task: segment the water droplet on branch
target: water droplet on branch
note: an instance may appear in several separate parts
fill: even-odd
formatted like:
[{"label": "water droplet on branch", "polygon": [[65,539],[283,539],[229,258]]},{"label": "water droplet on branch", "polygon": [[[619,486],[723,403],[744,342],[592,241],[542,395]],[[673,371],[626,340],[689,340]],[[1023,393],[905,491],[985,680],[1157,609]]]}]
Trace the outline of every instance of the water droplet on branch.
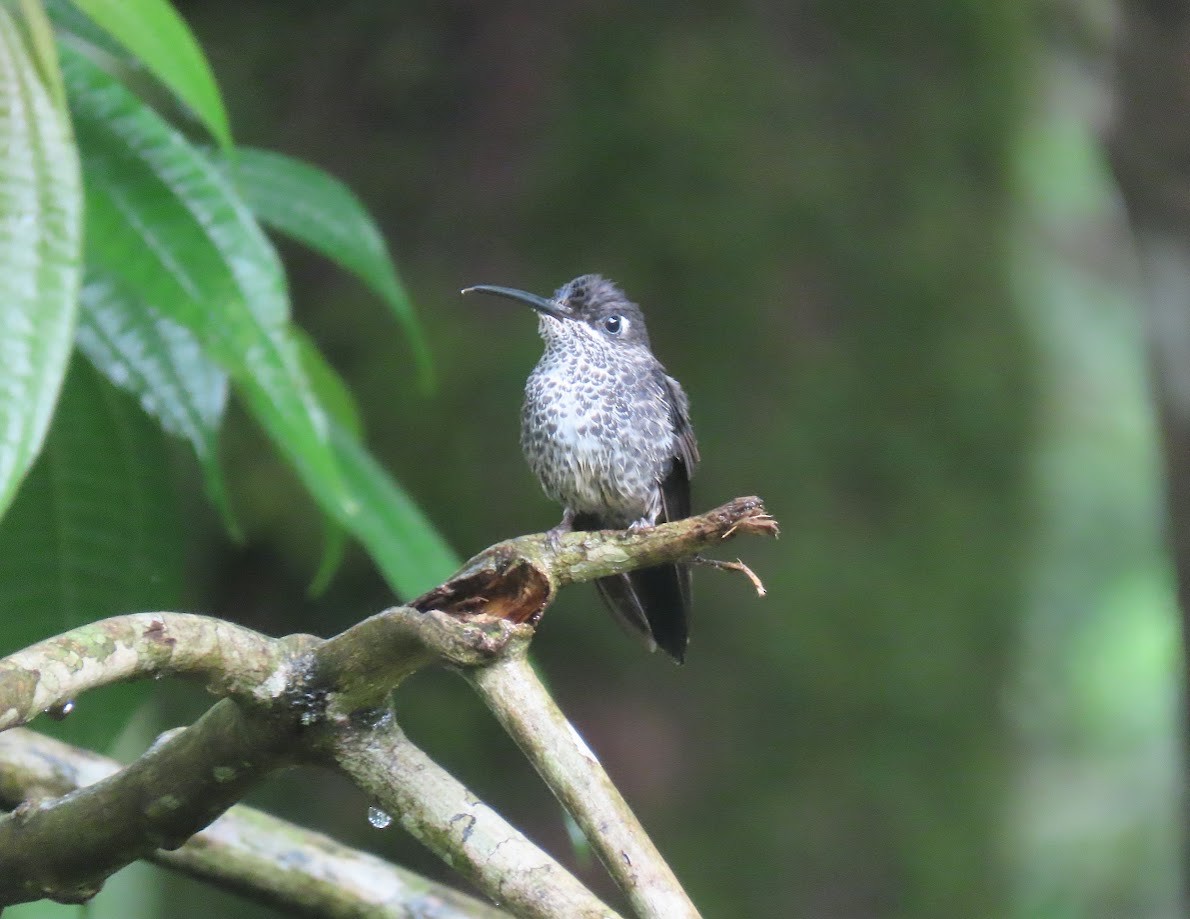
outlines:
[{"label": "water droplet on branch", "polygon": [[60,721],[65,719],[75,708],[75,700],[67,700],[62,703],[45,709],[44,713],[53,720]]}]

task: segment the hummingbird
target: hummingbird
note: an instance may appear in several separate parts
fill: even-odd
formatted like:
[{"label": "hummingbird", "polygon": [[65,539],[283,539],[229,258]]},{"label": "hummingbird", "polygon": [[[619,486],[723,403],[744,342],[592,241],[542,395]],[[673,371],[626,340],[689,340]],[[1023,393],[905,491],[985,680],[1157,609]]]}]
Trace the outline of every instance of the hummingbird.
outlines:
[{"label": "hummingbird", "polygon": [[[643,313],[614,282],[592,273],[572,279],[547,298],[512,288],[484,285],[467,288],[463,293],[484,293],[519,301],[535,310],[546,349],[527,381],[521,417],[521,446],[527,461],[547,496],[563,505],[563,519],[550,533],[607,529],[639,529],[690,516],[690,480],[700,459],[685,392],[652,353]],[[611,612],[654,651],[658,646],[680,664],[684,659],[688,639],[691,575],[688,564],[671,563],[598,579],[595,584]]]}]

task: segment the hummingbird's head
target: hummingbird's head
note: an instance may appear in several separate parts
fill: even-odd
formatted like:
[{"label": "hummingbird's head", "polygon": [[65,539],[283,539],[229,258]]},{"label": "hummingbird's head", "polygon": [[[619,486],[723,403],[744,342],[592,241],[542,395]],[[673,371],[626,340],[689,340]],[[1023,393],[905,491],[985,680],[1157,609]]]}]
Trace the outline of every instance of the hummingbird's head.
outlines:
[{"label": "hummingbird's head", "polygon": [[562,340],[581,333],[606,347],[650,347],[643,313],[639,307],[630,301],[615,283],[594,273],[575,278],[561,287],[548,299],[516,289],[483,285],[467,288],[462,293],[477,292],[486,293],[511,299],[527,304],[539,313],[541,335],[547,341]]}]

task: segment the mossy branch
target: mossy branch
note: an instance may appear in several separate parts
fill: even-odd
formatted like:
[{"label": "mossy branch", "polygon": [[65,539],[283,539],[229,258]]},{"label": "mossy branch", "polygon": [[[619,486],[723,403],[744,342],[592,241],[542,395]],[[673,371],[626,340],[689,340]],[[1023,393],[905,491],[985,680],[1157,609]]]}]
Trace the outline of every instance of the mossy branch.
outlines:
[{"label": "mossy branch", "polygon": [[492,547],[474,558],[447,582],[405,606],[386,610],[325,641],[303,634],[276,639],[208,617],[171,613],[124,615],[73,630],[0,660],[0,730],[21,724],[95,686],[163,673],[198,679],[223,699],[195,724],[164,739],[122,771],[65,797],[28,800],[0,821],[0,905],[46,896],[65,902],[85,901],[119,867],[164,848],[176,848],[232,805],[262,776],[293,763],[321,763],[343,771],[378,799],[411,832],[469,877],[483,892],[520,916],[615,916],[555,862],[518,834],[407,741],[386,701],[393,687],[419,668],[438,662],[463,670],[588,835],[641,917],[698,916],[693,906],[594,758],[573,732],[524,661],[524,649],[546,608],[563,585],[693,556],[738,534],[776,535],[776,525],[757,498],[742,498],[699,516],[645,530],[523,536]]},{"label": "mossy branch", "polygon": [[[343,919],[363,915],[401,919],[433,907],[438,919],[508,919],[509,914],[367,853],[347,847],[320,833],[305,829],[244,805],[236,805],[177,849],[158,849],[148,854],[150,861],[187,875],[234,891],[288,913]],[[26,800],[67,794],[116,774],[122,768],[118,762],[28,730],[19,729],[0,735],[0,809],[11,809]]]}]

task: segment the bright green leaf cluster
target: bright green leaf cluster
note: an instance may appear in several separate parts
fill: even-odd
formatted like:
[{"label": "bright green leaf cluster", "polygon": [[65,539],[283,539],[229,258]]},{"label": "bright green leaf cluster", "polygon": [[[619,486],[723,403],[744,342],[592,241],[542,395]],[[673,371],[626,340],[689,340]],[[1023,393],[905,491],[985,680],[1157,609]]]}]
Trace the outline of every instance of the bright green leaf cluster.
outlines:
[{"label": "bright green leaf cluster", "polygon": [[[323,510],[328,522],[326,555],[315,581],[321,586],[334,574],[348,533],[361,541],[395,590],[409,596],[445,578],[457,559],[414,504],[366,451],[353,395],[307,336],[292,324],[284,268],[258,220],[323,254],[360,278],[390,307],[411,344],[421,385],[431,385],[429,350],[379,230],[356,197],[342,184],[314,167],[268,151],[235,149],[223,102],[201,47],[168,0],[0,0],[0,548],[46,544],[31,567],[9,552],[0,596],[71,617],[112,614],[114,602],[137,604],[137,597],[105,589],[113,566],[142,580],[162,537],[145,484],[162,481],[159,449],[128,450],[130,432],[145,425],[128,423],[115,387],[131,395],[159,430],[188,442],[204,473],[208,494],[234,534],[234,520],[218,461],[219,434],[230,392],[240,399]],[[198,146],[120,81],[138,68],[154,77],[215,141],[215,149]],[[72,412],[59,399],[75,347],[97,373],[79,367],[71,374]],[[100,413],[80,424],[80,405]],[[51,632],[65,624],[50,617],[44,624]]]},{"label": "bright green leaf cluster", "polygon": [[0,172],[0,510],[8,506],[36,457],[47,432],[68,363],[76,318],[81,269],[82,208],[79,160],[66,114],[54,101],[32,53],[33,44],[7,8],[0,5],[0,149],[4,154]]},{"label": "bright green leaf cluster", "polygon": [[73,0],[76,6],[123,46],[178,97],[180,101],[189,107],[224,148],[231,149],[232,139],[225,107],[206,58],[190,30],[167,0]]}]

